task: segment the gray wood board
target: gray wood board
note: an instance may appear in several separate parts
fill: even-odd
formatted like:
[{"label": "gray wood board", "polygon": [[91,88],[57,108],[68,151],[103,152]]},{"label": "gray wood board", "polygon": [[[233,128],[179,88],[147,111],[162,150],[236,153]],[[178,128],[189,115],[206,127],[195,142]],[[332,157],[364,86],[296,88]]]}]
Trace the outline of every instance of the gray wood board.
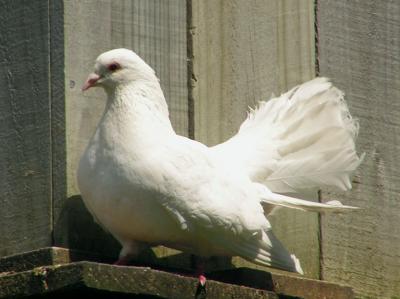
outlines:
[{"label": "gray wood board", "polygon": [[[187,69],[186,50],[186,1],[182,0],[165,1],[161,0],[142,0],[126,1],[96,0],[82,1],[64,1],[65,68],[66,152],[67,196],[55,202],[54,214],[56,245],[95,251],[114,256],[118,253],[119,246],[114,239],[95,224],[82,203],[76,183],[76,175],[79,159],[92,134],[104,108],[106,95],[102,90],[94,88],[82,94],[81,87],[87,77],[93,70],[94,61],[99,54],[110,49],[123,47],[132,49],[154,68],[159,78],[170,109],[170,116],[174,127],[179,134],[188,135]],[[169,253],[164,249],[159,249],[161,255]]]},{"label": "gray wood board", "polygon": [[[193,37],[193,70],[192,79],[194,107],[194,134],[196,139],[210,145],[216,144],[235,134],[248,112],[248,106],[254,107],[258,101],[269,99],[272,93],[279,94],[299,83],[306,81],[314,77],[314,1],[273,0],[263,1],[213,1],[193,0],[191,30]],[[299,257],[308,277],[319,278],[319,264],[318,215],[282,209],[270,218],[275,232],[287,247]],[[251,266],[249,263],[235,259],[234,264]]]},{"label": "gray wood board", "polygon": [[48,48],[49,36],[48,1],[10,1],[0,2],[0,145],[0,256],[20,252],[51,245],[51,163],[49,159],[51,151],[50,126],[49,75],[49,52]]},{"label": "gray wood board", "polygon": [[[9,275],[14,275],[18,273],[33,270],[33,273],[40,274],[39,284],[44,285],[43,281],[46,281],[49,285],[55,281],[54,276],[49,274],[45,269],[50,271],[58,269],[62,267],[71,269],[71,265],[64,265],[74,263],[74,267],[84,264],[87,265],[104,267],[100,272],[93,276],[97,278],[110,271],[113,271],[113,276],[117,278],[123,275],[124,271],[132,271],[130,277],[141,272],[144,276],[149,275],[158,276],[168,270],[172,282],[176,278],[171,272],[185,274],[181,269],[156,268],[152,270],[147,267],[125,267],[105,265],[99,265],[101,258],[86,252],[71,250],[63,248],[49,247],[0,259],[0,277],[9,276],[8,282],[13,281],[13,291],[21,291],[21,285],[18,280],[16,275],[12,280]],[[243,287],[247,287],[261,290],[265,290],[277,293],[281,299],[285,298],[330,299],[349,299],[353,298],[353,293],[350,287],[330,283],[319,280],[307,279],[302,276],[291,273],[287,275],[273,272],[268,272],[245,268],[233,269],[206,273],[207,279],[207,285],[211,281],[216,281]],[[160,291],[163,286],[157,278],[150,283]],[[3,282],[0,282],[0,294],[5,287],[10,292],[10,285]],[[80,280],[79,272],[71,275],[67,279]],[[76,263],[81,261],[96,261],[96,263]],[[65,277],[64,277],[58,280],[65,283]],[[193,282],[194,277],[185,277]],[[135,285],[137,281],[127,283]],[[247,299],[249,294],[242,295]],[[168,283],[165,287],[168,287],[172,284]],[[115,288],[115,285],[111,284],[109,286]],[[125,287],[124,291],[130,288]],[[230,289],[224,289],[225,292]],[[181,298],[178,293],[177,297]]]},{"label": "gray wood board", "polygon": [[323,264],[323,275],[325,279],[335,282],[342,282],[352,285],[360,298],[396,298],[400,293],[400,168],[400,48],[400,1],[363,1],[318,1],[319,55],[321,75],[329,76],[338,87],[345,91],[350,110],[360,121],[360,134],[357,142],[359,151],[365,151],[367,155],[357,175],[353,191],[345,193],[323,192],[322,196],[326,199],[339,199],[350,205],[360,206],[363,210],[350,214],[324,216],[322,224]]},{"label": "gray wood board", "polygon": [[106,298],[110,299],[117,298],[174,298],[189,299],[194,298],[225,299],[257,298],[270,299],[287,298],[298,299],[299,297],[280,295],[269,291],[251,288],[239,285],[234,285],[211,280],[207,280],[207,289],[198,287],[198,282],[196,278],[147,268],[135,267],[122,267],[90,262],[79,262],[65,265],[56,265],[36,268],[32,270],[9,275],[5,274],[0,276],[0,298],[19,298],[23,297],[36,298],[74,298],[82,296],[89,298]]},{"label": "gray wood board", "polygon": [[163,1],[157,0],[112,1],[108,0],[75,1],[64,1],[65,33],[65,63],[66,103],[68,194],[73,195],[79,193],[76,184],[76,171],[80,156],[93,132],[103,110],[106,96],[102,90],[94,88],[82,94],[81,88],[88,74],[92,72],[95,59],[102,52],[115,48],[125,47],[133,50],[141,56],[148,64],[154,68],[159,78],[169,105],[171,119],[174,127],[179,134],[188,135],[187,78],[186,47],[186,8],[184,0]]},{"label": "gray wood board", "polygon": [[[64,39],[64,12],[62,0],[49,1],[50,38],[50,71],[51,75],[50,84],[51,114],[51,144],[52,146],[51,153],[52,173],[52,197],[53,215],[52,224],[54,224],[54,216],[58,217],[58,207],[63,204],[67,196],[66,147],[65,96],[65,75],[64,70],[65,66]],[[54,233],[59,230],[53,228],[53,242],[54,240]]]}]

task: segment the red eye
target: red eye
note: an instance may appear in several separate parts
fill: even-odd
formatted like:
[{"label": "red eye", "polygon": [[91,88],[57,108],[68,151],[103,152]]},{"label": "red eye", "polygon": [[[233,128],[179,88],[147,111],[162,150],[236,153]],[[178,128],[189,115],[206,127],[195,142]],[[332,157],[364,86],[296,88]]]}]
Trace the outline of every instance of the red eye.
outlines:
[{"label": "red eye", "polygon": [[108,66],[108,70],[113,71],[111,72],[115,71],[120,68],[120,65],[116,63],[112,63]]}]

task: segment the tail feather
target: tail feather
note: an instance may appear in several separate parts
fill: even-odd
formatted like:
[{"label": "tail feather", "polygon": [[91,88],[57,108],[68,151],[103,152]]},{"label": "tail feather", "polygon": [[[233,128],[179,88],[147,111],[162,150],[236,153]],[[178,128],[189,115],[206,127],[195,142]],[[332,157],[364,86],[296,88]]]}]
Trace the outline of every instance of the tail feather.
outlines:
[{"label": "tail feather", "polygon": [[331,148],[332,149],[322,150],[312,155],[300,153],[295,153],[280,163],[280,167],[265,180],[263,183],[275,192],[284,193],[299,193],[303,189],[319,188],[329,186],[334,186],[339,189],[345,191],[351,189],[351,179],[352,175],[364,158],[364,153],[358,159],[354,159],[354,153],[351,149]]},{"label": "tail feather", "polygon": [[[298,259],[294,254],[290,254],[279,240],[278,240],[271,230],[266,232],[264,232],[260,241],[260,248],[259,253],[253,261],[266,264],[263,260],[268,253],[270,257],[270,261],[269,262],[271,266],[288,271],[295,272],[295,273],[304,274],[303,270]],[[269,243],[271,244],[269,247]]]},{"label": "tail feather", "polygon": [[247,240],[247,242],[225,242],[224,245],[234,252],[237,255],[251,262],[264,266],[272,267],[287,271],[304,274],[300,262],[294,254],[290,254],[282,244],[275,236],[272,231],[263,231],[260,239]]},{"label": "tail feather", "polygon": [[351,189],[351,176],[363,160],[364,155],[358,156],[355,149],[355,140],[357,136],[359,126],[357,120],[353,119],[350,114],[342,92],[336,88],[325,78],[317,78],[296,87],[279,97],[265,102],[261,102],[258,108],[251,111],[239,130],[238,134],[225,142],[212,148],[221,160],[237,165],[250,176],[252,180],[263,184],[274,192],[283,193],[302,193],[307,190],[330,186],[343,190]]},{"label": "tail feather", "polygon": [[[351,188],[351,176],[363,160],[364,155],[358,156],[354,147],[359,128],[357,120],[353,119],[344,100],[344,94],[325,78],[317,78],[294,88],[279,97],[260,103],[258,107],[250,112],[235,136],[223,143],[211,148],[212,152],[218,160],[229,165],[234,165],[248,176],[255,184],[260,186],[260,197],[265,215],[271,213],[275,207],[284,207],[306,211],[321,212],[343,212],[357,209],[356,207],[346,206],[337,201],[318,203],[295,198],[278,193],[301,193],[327,186],[347,190]],[[298,259],[287,251],[271,231],[263,231],[261,237],[242,240],[223,239],[219,236],[213,240],[234,253],[252,262],[299,273],[303,273]]]},{"label": "tail feather", "polygon": [[325,203],[321,203],[310,201],[300,199],[280,194],[273,193],[265,189],[265,192],[261,199],[261,203],[263,206],[266,214],[270,214],[274,207],[283,207],[313,212],[333,212],[340,213],[360,209],[357,207],[344,205],[340,202],[336,200],[330,201]]}]

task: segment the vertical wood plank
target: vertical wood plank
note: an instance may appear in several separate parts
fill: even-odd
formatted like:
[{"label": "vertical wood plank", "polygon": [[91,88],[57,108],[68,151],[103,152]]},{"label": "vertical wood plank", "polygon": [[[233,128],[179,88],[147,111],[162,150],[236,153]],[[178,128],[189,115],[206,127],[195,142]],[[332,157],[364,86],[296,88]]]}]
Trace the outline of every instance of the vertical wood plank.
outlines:
[{"label": "vertical wood plank", "polygon": [[368,153],[355,180],[353,191],[345,194],[330,192],[323,192],[323,197],[331,199],[338,198],[349,204],[361,207],[361,211],[352,214],[324,216],[322,228],[323,246],[323,277],[330,281],[349,284],[353,286],[359,298],[396,298],[400,293],[400,202],[399,198],[400,172],[399,162],[400,142],[400,62],[399,58],[400,40],[400,1],[327,1],[318,1],[318,13],[320,66],[321,74],[333,78],[334,83],[344,90],[352,113],[360,119],[360,131],[357,148]]},{"label": "vertical wood plank", "polygon": [[51,75],[50,81],[51,127],[51,157],[47,157],[51,159],[52,193],[52,211],[53,243],[56,230],[54,228],[54,220],[58,218],[58,208],[65,200],[67,196],[66,147],[65,94],[65,75],[64,71],[65,67],[64,38],[64,11],[63,0],[49,1],[50,41],[49,49],[50,53],[49,60],[49,68]]},{"label": "vertical wood plank", "polygon": [[[297,84],[314,77],[314,6],[311,0],[296,1],[292,0],[256,0],[248,1],[240,0],[230,1],[192,0],[193,68],[192,78],[195,117],[194,130],[195,139],[210,145],[216,144],[235,134],[241,122],[245,119],[248,106],[254,106],[258,101],[269,99],[272,93],[278,94]],[[280,209],[271,219],[275,232],[291,251],[299,257],[308,277],[319,277],[318,215]]]},{"label": "vertical wood plank", "polygon": [[[123,0],[119,1],[103,0],[97,1],[93,0],[83,1],[64,1],[65,41],[65,72],[67,176],[67,194],[69,198],[59,201],[55,207],[55,236],[56,244],[70,247],[97,251],[102,253],[115,255],[119,249],[118,244],[95,224],[82,204],[76,182],[76,172],[80,157],[94,131],[103,110],[106,96],[102,90],[94,89],[82,94],[81,87],[88,74],[92,72],[95,59],[99,54],[110,49],[123,47],[132,49],[154,68],[159,78],[169,106],[172,123],[178,134],[188,135],[187,67],[186,52],[186,0],[165,1],[161,0]],[[83,226],[86,232],[81,232]]]},{"label": "vertical wood plank", "polygon": [[154,68],[159,78],[170,108],[171,119],[174,127],[179,134],[188,135],[186,63],[186,34],[185,1],[181,0],[167,1],[157,0],[145,1],[137,0],[109,1],[105,0],[97,1],[65,1],[65,31],[66,43],[65,47],[66,87],[68,173],[68,194],[78,194],[75,179],[75,173],[80,156],[94,130],[104,106],[105,98],[104,92],[98,88],[83,94],[80,89],[87,75],[92,71],[96,57],[103,52],[115,48],[125,47],[135,51]]},{"label": "vertical wood plank", "polygon": [[292,86],[314,77],[314,55],[313,2],[308,0],[298,1],[289,0],[279,1],[274,0],[252,1],[237,0],[233,1],[207,1],[193,0],[194,77],[195,115],[196,139],[211,145],[218,143],[234,134],[245,117],[249,106],[254,106],[258,101],[269,99],[272,93],[280,94]]},{"label": "vertical wood plank", "polygon": [[51,156],[50,108],[49,82],[50,78],[49,67],[49,16],[48,1],[0,1],[0,150],[0,256],[31,250],[51,245],[51,165],[49,157]]}]

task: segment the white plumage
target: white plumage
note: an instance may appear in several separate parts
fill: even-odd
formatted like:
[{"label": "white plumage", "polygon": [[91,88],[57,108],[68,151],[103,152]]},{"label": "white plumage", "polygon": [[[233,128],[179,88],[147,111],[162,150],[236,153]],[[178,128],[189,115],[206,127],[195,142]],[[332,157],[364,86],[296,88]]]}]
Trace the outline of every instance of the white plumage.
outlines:
[{"label": "white plumage", "polygon": [[175,134],[169,119],[167,106],[157,78],[151,68],[132,51],[125,49],[114,49],[97,57],[94,73],[90,75],[84,86],[84,90],[94,86],[103,86],[108,96],[105,111],[89,144],[81,159],[78,174],[78,183],[86,206],[100,224],[122,244],[121,260],[134,256],[145,246],[164,245],[202,256],[240,256],[250,261],[290,271],[302,273],[299,261],[287,251],[274,235],[266,216],[276,206],[315,211],[342,211],[354,208],[335,202],[323,204],[298,199],[277,193],[298,193],[323,186],[334,186],[344,190],[351,189],[350,175],[363,160],[356,155],[354,142],[358,129],[357,123],[351,118],[343,98],[343,94],[324,78],[318,78],[297,87],[277,98],[261,103],[257,109],[250,112],[248,118],[241,126],[238,134],[224,143],[210,148],[200,143]]}]

